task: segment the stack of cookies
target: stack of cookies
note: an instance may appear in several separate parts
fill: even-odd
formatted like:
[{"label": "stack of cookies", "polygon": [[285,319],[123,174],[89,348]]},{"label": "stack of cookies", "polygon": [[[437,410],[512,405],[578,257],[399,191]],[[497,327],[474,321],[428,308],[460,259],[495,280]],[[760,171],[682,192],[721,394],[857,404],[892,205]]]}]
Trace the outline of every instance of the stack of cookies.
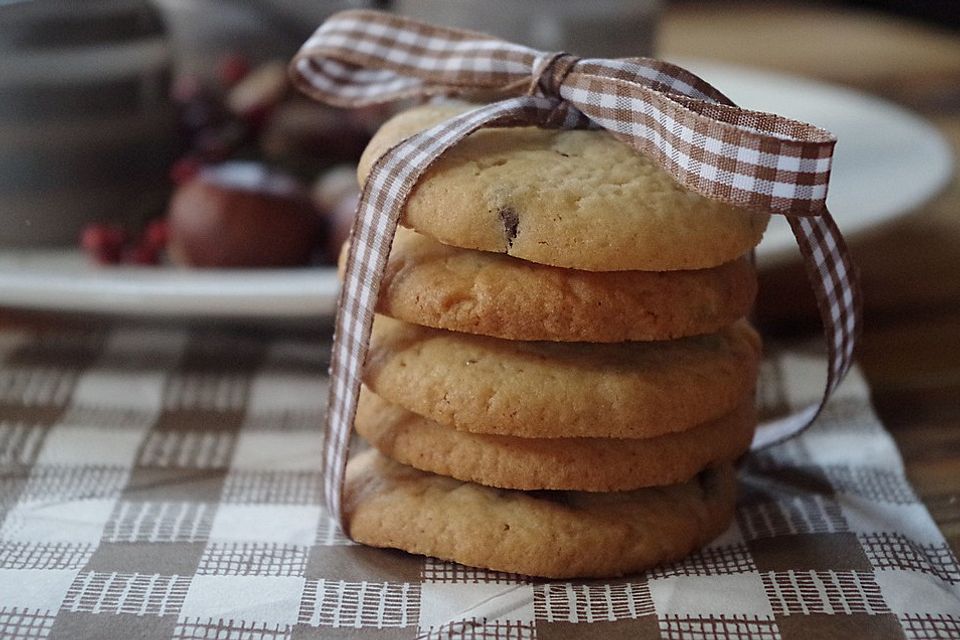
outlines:
[{"label": "stack of cookies", "polygon": [[[433,556],[478,567],[554,578],[622,575],[685,556],[723,531],[732,519],[735,496],[734,461],[748,450],[756,424],[753,397],[761,340],[744,319],[756,294],[756,274],[746,256],[762,237],[768,218],[712,201],[684,189],[654,163],[602,131],[556,131],[532,128],[482,129],[436,161],[408,201],[383,280],[355,428],[374,449],[355,456],[348,468],[345,501],[350,536],[359,542]],[[402,139],[468,108],[462,105],[432,105],[404,112],[385,124],[368,146],[358,169],[362,183],[378,156]]]}]

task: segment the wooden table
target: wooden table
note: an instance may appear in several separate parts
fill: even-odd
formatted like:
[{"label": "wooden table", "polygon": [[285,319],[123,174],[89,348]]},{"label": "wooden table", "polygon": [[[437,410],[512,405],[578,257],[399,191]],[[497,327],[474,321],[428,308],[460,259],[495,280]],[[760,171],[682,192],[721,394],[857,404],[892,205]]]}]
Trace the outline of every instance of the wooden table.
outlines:
[{"label": "wooden table", "polygon": [[[866,330],[859,359],[872,385],[876,407],[901,447],[913,483],[955,550],[960,554],[960,181],[955,179],[948,191],[907,218],[855,242],[853,248],[863,272],[866,298]],[[794,8],[716,3],[704,8],[696,4],[672,6],[665,16],[661,32],[661,53],[666,56],[697,56],[777,69],[851,85],[893,99],[928,116],[953,140],[960,156],[960,37],[899,19],[866,13],[834,11],[819,7]],[[796,292],[803,277],[787,269],[764,275],[766,295],[760,308],[770,328],[811,336],[817,322],[807,306],[787,304],[769,295],[790,282],[786,290]],[[0,311],[0,327],[14,323],[32,326],[62,324],[63,317]]]},{"label": "wooden table", "polygon": [[[960,553],[960,181],[956,175],[947,191],[909,216],[852,242],[855,258],[862,271],[865,297],[865,332],[859,359],[872,387],[875,407],[901,447],[910,479],[956,553]],[[773,69],[850,85],[895,101],[924,114],[948,136],[960,158],[960,36],[884,14],[824,9],[823,5],[806,7],[719,3],[692,3],[671,6],[660,33],[660,55],[708,58]],[[803,275],[795,266],[763,275],[760,311],[768,326],[783,333],[813,335],[817,322],[811,305],[795,298]]]}]

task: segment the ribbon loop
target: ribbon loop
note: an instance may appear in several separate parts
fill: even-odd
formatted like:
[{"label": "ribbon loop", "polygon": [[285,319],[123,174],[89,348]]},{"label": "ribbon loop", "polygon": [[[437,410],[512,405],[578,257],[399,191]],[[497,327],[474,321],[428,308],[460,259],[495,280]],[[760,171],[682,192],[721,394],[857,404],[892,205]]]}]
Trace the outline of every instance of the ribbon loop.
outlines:
[{"label": "ribbon loop", "polygon": [[546,53],[474,32],[437,27],[374,11],[346,11],[333,16],[310,38],[291,63],[293,79],[303,91],[323,102],[349,107],[418,97],[491,93],[505,97],[534,94],[564,99],[589,118],[587,126],[602,127],[643,154],[651,156],[684,187],[711,199],[753,211],[798,216],[823,215],[835,141],[825,130],[781,116],[740,109],[704,80],[672,64],[644,58],[582,60],[566,53]]},{"label": "ribbon loop", "polygon": [[861,323],[858,278],[843,239],[825,204],[835,138],[820,128],[777,115],[741,109],[705,81],[675,65],[647,58],[581,59],[566,53],[546,53],[474,32],[442,28],[376,11],[346,11],[334,15],[308,40],[291,63],[291,76],[301,90],[318,100],[340,107],[356,107],[408,98],[493,93],[503,100],[460,115],[403,141],[375,162],[364,187],[352,236],[336,323],[325,450],[325,488],[328,511],[343,525],[342,490],[350,438],[379,288],[402,209],[421,176],[443,152],[482,126],[528,126],[603,129],[650,158],[687,189],[740,208],[787,216],[804,260],[826,333],[829,364],[824,394],[818,404],[758,428],[753,448],[769,445],[802,431],[818,414],[851,365]]},{"label": "ribbon loop", "polygon": [[532,95],[539,91],[541,95],[559,98],[561,85],[574,67],[581,59],[563,52],[538,57],[533,66],[530,85],[528,93]]}]

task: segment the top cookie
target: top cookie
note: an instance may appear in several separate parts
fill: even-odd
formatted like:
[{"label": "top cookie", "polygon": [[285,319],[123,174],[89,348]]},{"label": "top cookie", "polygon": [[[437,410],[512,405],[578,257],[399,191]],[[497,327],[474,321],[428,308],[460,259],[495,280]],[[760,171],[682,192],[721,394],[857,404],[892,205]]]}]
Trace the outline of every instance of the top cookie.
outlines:
[{"label": "top cookie", "polygon": [[[449,245],[502,253],[543,264],[592,271],[701,269],[717,266],[749,252],[762,238],[769,217],[730,207],[686,190],[650,160],[603,131],[565,131],[526,127],[479,130],[446,153],[430,168],[407,202],[402,223]],[[387,122],[370,142],[359,163],[358,176],[363,184],[375,160],[402,139],[472,107],[461,105],[430,105],[404,112]]]}]

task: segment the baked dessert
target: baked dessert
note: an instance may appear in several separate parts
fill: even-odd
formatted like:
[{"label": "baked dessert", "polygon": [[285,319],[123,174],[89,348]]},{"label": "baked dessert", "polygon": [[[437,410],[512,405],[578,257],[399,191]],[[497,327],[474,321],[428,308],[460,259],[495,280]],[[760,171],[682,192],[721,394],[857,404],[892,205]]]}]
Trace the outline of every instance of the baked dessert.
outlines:
[{"label": "baked dessert", "polygon": [[732,412],[754,390],[760,355],[760,338],[747,322],[739,321],[714,334],[669,341],[610,344],[519,342],[431,329],[377,316],[363,377],[368,387],[383,398],[444,425],[471,432],[539,438],[570,437],[645,438],[688,429]]},{"label": "baked dessert", "polygon": [[[762,237],[768,218],[715,202],[685,190],[650,161],[601,130],[557,131],[523,127],[477,131],[434,162],[408,198],[380,289],[354,428],[375,448],[349,461],[344,496],[347,531],[357,542],[430,555],[483,568],[555,578],[617,576],[678,559],[722,532],[732,520],[736,493],[735,462],[749,449],[757,423],[752,399],[761,355],[761,339],[745,319],[756,292],[756,275],[747,255]],[[469,108],[463,105],[431,105],[410,110],[389,121],[374,137],[361,159],[358,175],[363,182],[377,158],[404,137]]]},{"label": "baked dessert", "polygon": [[[444,244],[408,229],[398,228],[381,286],[377,310],[385,315],[418,325],[522,341],[607,342],[663,340],[715,332],[749,313],[758,286],[755,270],[746,256],[710,269],[663,272],[633,271],[598,272],[558,268],[494,253],[458,248]],[[346,245],[340,255],[341,270],[346,259]]]},{"label": "baked dessert", "polygon": [[618,576],[681,558],[724,531],[733,516],[736,492],[736,474],[730,463],[703,470],[694,480],[681,484],[614,493],[526,492],[495,489],[417,470],[393,461],[371,450],[357,455],[348,466],[344,502],[350,536],[358,542],[379,547],[391,547],[489,569],[553,578]]},{"label": "baked dessert", "polygon": [[[683,188],[655,163],[605,132],[597,130],[552,130],[526,127],[478,130],[446,153],[431,166],[408,200],[401,221],[405,225],[448,245],[512,255],[532,262],[588,271],[642,270],[649,271],[689,270],[715,267],[748,253],[760,241],[770,216],[752,213],[701,196]],[[371,141],[360,160],[358,175],[362,184],[376,159],[402,139],[467,109],[471,105],[431,105],[403,112],[386,123]]]},{"label": "baked dessert", "polygon": [[643,439],[587,437],[535,438],[469,433],[445,426],[390,403],[365,388],[361,393],[355,425],[358,434],[387,457],[418,469],[491,487],[527,490],[621,491],[686,482],[706,467],[736,460],[749,449],[756,423],[756,414],[752,397],[746,399],[730,413],[687,430]]}]

